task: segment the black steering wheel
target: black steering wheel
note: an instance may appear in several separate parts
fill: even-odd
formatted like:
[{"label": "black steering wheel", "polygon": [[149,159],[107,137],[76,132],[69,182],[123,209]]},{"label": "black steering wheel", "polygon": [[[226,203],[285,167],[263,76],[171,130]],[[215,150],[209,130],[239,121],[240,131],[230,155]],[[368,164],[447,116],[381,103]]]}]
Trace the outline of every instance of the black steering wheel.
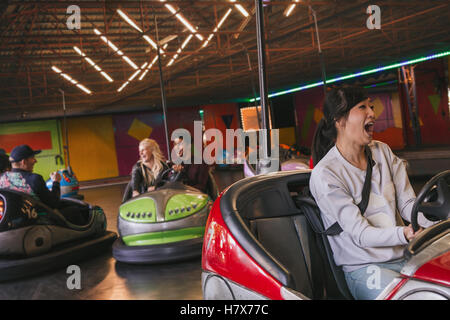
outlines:
[{"label": "black steering wheel", "polygon": [[176,172],[173,168],[169,168],[164,171],[163,172],[156,180],[154,184],[156,189],[157,188],[160,187],[169,182],[175,182],[179,180],[181,176],[182,171]]},{"label": "black steering wheel", "polygon": [[450,188],[447,180],[450,176],[450,170],[447,170],[436,175],[427,182],[421,190],[416,199],[412,207],[411,220],[412,227],[415,233],[420,228],[418,221],[418,211],[422,212],[426,218],[432,221],[444,220],[448,219],[450,212]]}]

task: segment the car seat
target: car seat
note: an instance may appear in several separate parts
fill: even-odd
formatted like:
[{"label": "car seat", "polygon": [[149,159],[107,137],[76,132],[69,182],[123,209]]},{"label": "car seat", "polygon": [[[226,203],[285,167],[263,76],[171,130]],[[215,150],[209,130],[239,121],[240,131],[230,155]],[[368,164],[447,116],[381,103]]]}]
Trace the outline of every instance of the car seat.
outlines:
[{"label": "car seat", "polygon": [[342,268],[336,265],[333,257],[333,253],[328,240],[328,236],[324,232],[323,222],[321,218],[320,210],[312,196],[303,194],[299,194],[295,199],[295,202],[299,208],[303,211],[312,229],[322,240],[323,250],[321,250],[325,255],[324,260],[329,262],[329,268],[332,272],[336,287],[340,294],[346,299],[352,300],[354,299],[348,288]]}]

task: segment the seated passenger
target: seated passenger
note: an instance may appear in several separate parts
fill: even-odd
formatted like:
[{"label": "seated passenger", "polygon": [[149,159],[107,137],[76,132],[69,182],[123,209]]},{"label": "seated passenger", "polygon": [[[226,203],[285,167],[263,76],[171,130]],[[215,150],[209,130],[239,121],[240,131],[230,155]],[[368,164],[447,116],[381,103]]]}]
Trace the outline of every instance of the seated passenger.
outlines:
[{"label": "seated passenger", "polygon": [[64,205],[60,200],[60,185],[61,177],[58,172],[51,173],[51,179],[53,182],[52,191],[48,190],[45,182],[42,176],[33,172],[34,166],[37,162],[35,155],[41,152],[41,150],[33,150],[27,145],[21,145],[14,148],[11,152],[9,160],[11,160],[12,170],[6,172],[0,176],[0,188],[10,189],[26,193],[50,207],[54,209],[59,209],[62,214],[72,223],[81,225],[84,224],[89,213],[87,208],[83,206],[72,205],[68,206]]},{"label": "seated passenger", "polygon": [[139,150],[140,160],[133,166],[131,176],[132,197],[134,197],[146,192],[155,190],[155,183],[163,172],[168,169],[163,155],[157,142],[152,139],[146,138],[139,143]]},{"label": "seated passenger", "polygon": [[[310,189],[320,209],[325,229],[337,223],[343,231],[339,234],[328,237],[336,265],[342,267],[350,291],[355,299],[375,299],[391,281],[398,276],[404,264],[403,254],[406,244],[424,229],[420,228],[415,234],[410,224],[405,227],[401,218],[411,221],[411,213],[415,195],[408,178],[404,162],[396,156],[386,144],[372,139],[375,116],[371,103],[363,89],[356,87],[342,87],[328,92],[324,104],[324,117],[318,125],[313,142],[313,160],[315,166],[311,174]],[[370,200],[365,212],[361,212],[358,205],[361,201],[363,185],[365,181],[369,151],[365,151],[368,146],[373,159],[372,170]],[[419,214],[419,224],[423,227],[429,227],[432,223]]]},{"label": "seated passenger", "polygon": [[[176,171],[182,171],[183,177],[183,183],[184,183],[197,189],[204,193],[207,193],[209,174],[209,167],[206,163],[196,164],[194,162],[194,155],[192,150],[191,153],[191,164],[183,163],[177,165],[175,164],[171,167]],[[176,152],[179,158],[183,158],[183,153],[185,146],[182,136],[175,140],[174,152]]]}]

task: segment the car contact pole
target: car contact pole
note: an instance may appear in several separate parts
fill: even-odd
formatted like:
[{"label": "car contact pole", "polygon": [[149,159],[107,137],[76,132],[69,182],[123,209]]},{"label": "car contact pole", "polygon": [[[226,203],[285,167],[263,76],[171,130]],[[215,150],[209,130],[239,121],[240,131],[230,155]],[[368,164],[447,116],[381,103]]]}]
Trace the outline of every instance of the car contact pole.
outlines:
[{"label": "car contact pole", "polygon": [[262,129],[265,129],[266,137],[263,142],[264,158],[269,159],[271,154],[270,145],[271,147],[270,129],[269,118],[268,91],[267,87],[266,66],[265,56],[264,21],[263,0],[255,0],[256,14],[257,43],[258,61],[258,68],[259,80],[262,122]]},{"label": "car contact pole", "polygon": [[320,61],[322,77],[324,94],[324,98],[326,95],[326,77],[325,64],[320,42],[318,26],[317,22],[317,18],[315,10],[313,9],[311,5],[310,4],[309,8],[312,14],[314,20],[316,37],[318,48],[319,57]]},{"label": "car contact pole", "polygon": [[65,132],[65,145],[62,147],[66,150],[68,169],[71,174],[72,172],[72,170],[70,164],[69,146],[68,135],[68,130],[66,118],[66,112],[65,95],[64,91],[61,89],[58,90],[62,93],[63,109],[63,120]]},{"label": "car contact pole", "polygon": [[166,144],[168,157],[168,161],[171,161],[171,154],[170,150],[169,137],[167,119],[167,108],[164,82],[162,68],[160,50],[159,39],[157,21],[156,15],[154,15],[154,19],[156,36],[157,51],[158,57],[158,62],[159,72],[160,82],[161,94],[163,113],[165,130],[166,140]]}]

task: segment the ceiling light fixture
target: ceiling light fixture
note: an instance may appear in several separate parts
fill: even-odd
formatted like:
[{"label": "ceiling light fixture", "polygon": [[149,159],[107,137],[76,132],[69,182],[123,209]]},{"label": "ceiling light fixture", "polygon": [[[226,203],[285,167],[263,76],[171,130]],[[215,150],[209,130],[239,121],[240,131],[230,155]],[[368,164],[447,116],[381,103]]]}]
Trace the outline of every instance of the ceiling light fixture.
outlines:
[{"label": "ceiling light fixture", "polygon": [[[141,67],[130,76],[126,82],[122,84],[122,86],[116,91],[120,92],[138,75],[148,64],[148,62],[145,62]],[[148,70],[147,68],[146,73]],[[141,80],[140,78],[139,80]]]},{"label": "ceiling light fixture", "polygon": [[81,84],[76,80],[71,77],[67,74],[62,72],[63,71],[55,66],[51,66],[52,70],[70,82],[75,85],[86,93],[88,94],[92,94],[92,91],[87,88]]},{"label": "ceiling light fixture", "polygon": [[[143,35],[143,37],[156,51],[158,47],[156,43],[156,42],[147,35]],[[161,47],[159,52],[164,53],[164,51]]]},{"label": "ceiling light fixture", "polygon": [[121,10],[119,9],[117,9],[117,11],[122,18],[131,26],[138,31],[142,33],[143,33],[142,29],[138,27],[138,25],[126,14]]},{"label": "ceiling light fixture", "polygon": [[156,55],[153,59],[152,61],[147,67],[143,74],[142,73],[138,80],[142,80],[149,71],[154,64],[158,59],[158,55]]},{"label": "ceiling light fixture", "polygon": [[[203,36],[198,33],[197,32],[196,28],[194,28],[179,12],[178,14],[174,7],[169,4],[165,4],[165,6],[171,13],[175,15],[175,17],[189,29],[191,33],[192,33],[201,41],[203,41]],[[166,0],[159,0],[162,2],[166,2]]]},{"label": "ceiling light fixture", "polygon": [[300,1],[298,0],[293,1],[295,2],[288,6],[288,7],[284,12],[284,14],[287,18],[290,15],[296,6],[296,2],[297,3]]},{"label": "ceiling light fixture", "polygon": [[120,92],[129,84],[129,81],[127,81],[123,84],[122,85],[117,91]]},{"label": "ceiling light fixture", "polygon": [[227,11],[215,28],[212,33],[208,36],[207,40],[203,43],[202,48],[207,46],[209,42],[213,37],[215,32],[217,32],[222,25],[225,21],[231,12],[232,10],[231,8],[227,10]]},{"label": "ceiling light fixture", "polygon": [[118,47],[113,44],[107,37],[102,35],[100,31],[97,30],[99,29],[94,29],[94,32],[98,35],[99,35],[102,40],[116,53],[122,57],[122,59],[126,61],[130,66],[136,70],[138,68],[137,66],[131,59],[124,55],[122,51],[118,49]]},{"label": "ceiling light fixture", "polygon": [[113,79],[96,64],[88,57],[87,57],[85,53],[80,50],[77,46],[74,46],[73,49],[81,56],[92,66],[99,72],[100,72],[102,76],[106,78],[109,82],[113,82]]},{"label": "ceiling light fixture", "polygon": [[122,56],[123,60],[124,60],[132,67],[136,70],[138,69],[138,67],[131,59],[124,55]]},{"label": "ceiling light fixture", "polygon": [[230,2],[233,2],[235,6],[238,10],[239,11],[240,11],[243,16],[247,18],[248,16],[249,18],[249,14],[242,5],[234,3],[237,1],[235,0],[230,0]]},{"label": "ceiling light fixture", "polygon": [[[326,80],[327,84],[344,80],[358,77],[379,72],[397,68],[407,65],[415,64],[426,61],[447,56],[450,56],[450,51],[443,52],[415,59],[393,64],[360,72],[347,75]],[[290,89],[273,93],[268,95],[269,99],[270,98],[283,95],[323,85],[323,81],[318,82]],[[260,100],[260,97],[248,99],[249,102],[253,102],[256,100]]]},{"label": "ceiling light fixture", "polygon": [[186,39],[185,39],[180,48],[179,47],[176,53],[172,58],[168,64],[166,65],[168,66],[172,65],[174,63],[175,59],[177,59],[179,55],[189,42],[192,39],[193,35],[191,34],[190,33]]}]

